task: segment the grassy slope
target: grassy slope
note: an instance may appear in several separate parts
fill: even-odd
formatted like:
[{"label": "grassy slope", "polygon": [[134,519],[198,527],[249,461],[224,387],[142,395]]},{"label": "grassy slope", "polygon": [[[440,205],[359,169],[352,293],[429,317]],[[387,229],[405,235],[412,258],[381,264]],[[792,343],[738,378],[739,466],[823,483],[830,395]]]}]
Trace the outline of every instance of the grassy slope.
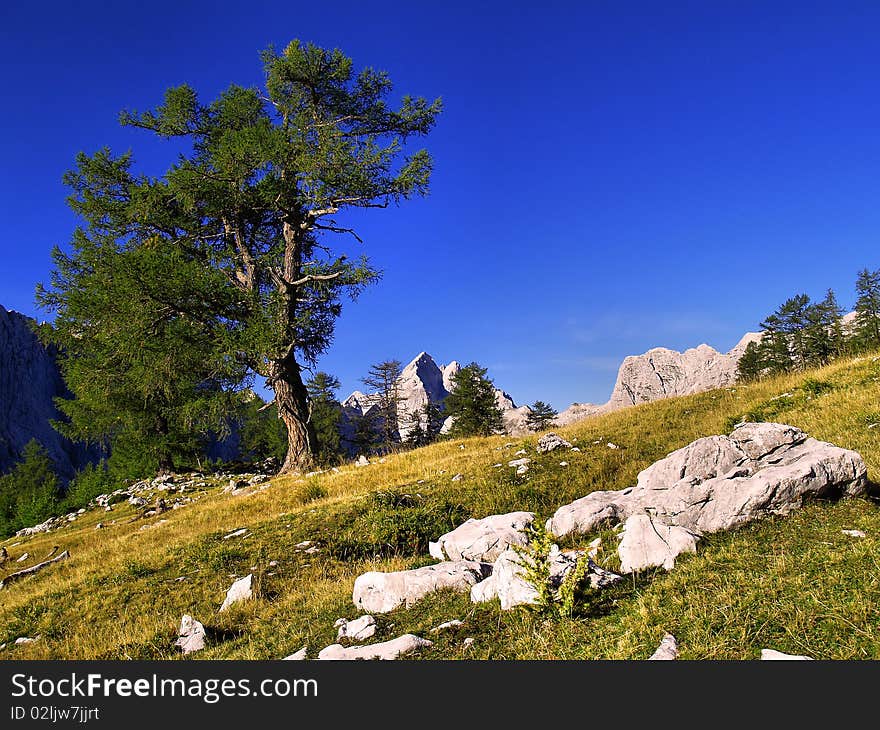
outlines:
[{"label": "grassy slope", "polygon": [[[859,451],[868,463],[872,482],[880,482],[880,427],[868,428],[880,420],[880,358],[865,357],[809,373],[640,406],[578,423],[559,431],[582,448],[582,452],[534,456],[535,436],[520,439],[494,438],[447,442],[387,458],[386,463],[303,479],[277,479],[266,490],[233,497],[210,489],[196,504],[141,522],[128,523],[132,509],[123,502],[111,513],[96,511],[51,534],[4,541],[14,558],[27,550],[33,557],[5,573],[39,561],[55,545],[71,551],[72,559],[0,591],[0,643],[41,633],[41,641],[1,651],[2,658],[171,658],[180,615],[188,612],[206,624],[212,641],[199,658],[279,659],[307,644],[310,657],[335,640],[334,619],[357,616],[350,599],[354,577],[367,570],[386,570],[430,564],[426,542],[470,517],[528,508],[546,519],[558,506],[595,489],[618,489],[633,484],[640,469],[698,437],[729,431],[730,423],[743,415],[797,425],[815,437]],[[697,555],[683,557],[672,572],[650,571],[596,595],[570,619],[545,619],[526,610],[501,611],[497,603],[473,606],[466,595],[436,594],[411,609],[380,616],[376,641],[411,631],[436,640],[422,658],[556,659],[561,658],[645,658],[667,630],[678,636],[683,658],[752,659],[765,647],[822,658],[880,658],[880,510],[874,501],[859,499],[833,504],[813,503],[785,519],[773,519],[703,540]],[[253,570],[261,597],[221,614],[217,610],[232,579]],[[528,474],[519,478],[505,464],[524,445],[534,461]],[[463,627],[437,635],[427,632],[452,617],[464,620]],[[294,546],[303,539],[317,542],[322,551],[310,556]],[[222,536],[239,527],[249,527],[251,535],[223,541]],[[861,528],[869,537],[855,540],[840,533],[842,528]],[[599,561],[614,568],[613,538]],[[462,647],[464,637],[476,638],[470,649]]]}]

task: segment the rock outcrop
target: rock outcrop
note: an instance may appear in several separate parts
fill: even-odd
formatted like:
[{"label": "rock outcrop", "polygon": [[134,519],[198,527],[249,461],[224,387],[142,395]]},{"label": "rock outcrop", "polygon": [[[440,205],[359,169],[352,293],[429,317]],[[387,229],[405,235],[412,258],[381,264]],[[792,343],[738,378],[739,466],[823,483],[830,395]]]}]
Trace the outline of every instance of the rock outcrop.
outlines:
[{"label": "rock outcrop", "polygon": [[428,594],[441,589],[448,589],[460,592],[468,592],[473,585],[484,579],[491,570],[491,565],[472,561],[447,561],[417,569],[391,572],[369,572],[361,575],[355,580],[353,592],[353,602],[358,609],[371,613],[386,613],[402,606],[409,607]]},{"label": "rock outcrop", "polygon": [[185,655],[203,650],[205,646],[206,633],[203,624],[193,618],[192,616],[186,614],[182,617],[175,646],[181,649],[182,653]]},{"label": "rock outcrop", "polygon": [[652,349],[641,355],[627,357],[620,367],[615,385],[606,408],[610,410],[669,397],[685,395],[728,386],[735,382],[738,362],[749,343],[760,339],[760,334],[748,332],[729,353],[720,353],[706,344],[680,352],[660,347]]},{"label": "rock outcrop", "polygon": [[225,598],[219,610],[224,611],[234,604],[242,601],[249,600],[253,597],[253,589],[252,587],[253,577],[252,573],[235,581],[228,590]]},{"label": "rock outcrop", "polygon": [[439,537],[436,542],[429,543],[429,553],[439,560],[465,560],[485,563],[492,562],[512,545],[527,545],[527,538],[523,531],[533,522],[535,514],[522,511],[507,514],[493,515],[480,519],[470,519],[452,531]]},{"label": "rock outcrop", "polygon": [[556,427],[561,427],[594,415],[606,413],[630,406],[676,396],[688,395],[731,385],[736,381],[738,363],[750,343],[760,341],[761,333],[747,333],[728,353],[721,353],[706,344],[680,352],[662,347],[653,348],[642,354],[626,357],[620,367],[610,398],[605,404],[575,403],[559,413],[555,420]]},{"label": "rock outcrop", "polygon": [[656,462],[639,474],[637,485],[623,490],[594,492],[558,509],[546,526],[555,536],[591,531],[603,523],[626,523],[618,552],[632,571],[653,565],[671,567],[677,554],[694,548],[694,537],[723,530],[769,515],[784,515],[799,507],[805,499],[816,497],[858,496],[866,491],[866,465],[859,454],[812,438],[793,426],[769,423],[748,423],[739,425],[729,436],[713,436],[700,439]]},{"label": "rock outcrop", "polygon": [[17,312],[7,310],[0,305],[0,474],[7,472],[17,462],[24,447],[31,439],[36,439],[45,447],[62,481],[67,481],[80,469],[99,456],[95,449],[73,443],[59,434],[51,425],[51,421],[62,417],[55,405],[54,398],[70,396],[57,365],[54,351],[43,346],[34,332],[35,321]]}]

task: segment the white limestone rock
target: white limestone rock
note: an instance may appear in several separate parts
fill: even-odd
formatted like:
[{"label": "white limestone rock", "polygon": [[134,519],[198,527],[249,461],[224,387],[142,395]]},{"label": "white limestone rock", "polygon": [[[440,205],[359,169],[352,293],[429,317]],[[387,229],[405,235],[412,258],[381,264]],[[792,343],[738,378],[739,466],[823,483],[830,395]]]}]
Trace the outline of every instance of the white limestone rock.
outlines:
[{"label": "white limestone rock", "polygon": [[747,423],[737,427],[730,436],[714,436],[698,440],[650,466],[639,475],[637,486],[617,491],[596,491],[558,509],[547,524],[554,535],[561,536],[574,532],[589,532],[605,522],[620,523],[632,515],[650,510],[654,523],[682,527],[697,536],[726,529],[769,515],[784,515],[799,507],[805,499],[816,497],[857,496],[865,492],[867,484],[865,463],[859,454],[810,438],[800,430],[783,424]]},{"label": "white limestone rock", "polygon": [[283,658],[284,661],[301,661],[306,660],[307,656],[307,647],[305,646],[299,650],[288,656]]},{"label": "white limestone rock", "polygon": [[627,573],[638,572],[647,568],[661,566],[668,571],[674,567],[676,557],[684,552],[695,553],[698,537],[684,528],[665,524],[653,521],[648,514],[630,516],[625,523],[623,535],[618,548],[622,572]]},{"label": "white limestone rock", "polygon": [[467,560],[483,562],[492,562],[512,544],[525,546],[528,541],[523,531],[533,522],[535,514],[522,511],[498,515],[492,515],[479,519],[470,519],[452,531],[439,537],[437,541],[428,545],[431,555],[442,560]]},{"label": "white limestone rock", "polygon": [[353,603],[358,609],[371,613],[386,613],[402,606],[409,607],[428,594],[441,589],[448,589],[459,592],[468,592],[473,585],[481,581],[491,573],[491,565],[477,562],[464,560],[443,562],[417,569],[391,572],[369,572],[361,575],[355,580],[353,592]]},{"label": "white limestone rock", "polygon": [[678,644],[676,639],[671,633],[666,633],[662,639],[660,644],[655,652],[649,658],[649,660],[676,660],[679,656]]},{"label": "white limestone rock", "polygon": [[403,655],[411,653],[423,648],[431,647],[433,642],[411,634],[405,634],[392,640],[365,646],[351,647],[344,647],[340,644],[334,644],[321,650],[318,655],[318,660],[394,660]]},{"label": "white limestone rock", "polygon": [[375,618],[368,614],[351,621],[342,618],[335,623],[338,628],[337,640],[347,639],[351,641],[360,642],[365,641],[375,635],[377,627]]},{"label": "white limestone rock", "polygon": [[550,432],[540,438],[537,443],[536,450],[539,453],[548,453],[560,448],[572,448],[572,444],[559,436],[556,433]]},{"label": "white limestone rock", "polygon": [[794,655],[788,654],[771,649],[762,649],[760,659],[763,660],[789,660],[812,661],[814,658],[804,655]]},{"label": "white limestone rock", "polygon": [[179,647],[184,655],[203,650],[205,646],[206,635],[204,627],[199,621],[195,620],[192,616],[185,614],[181,620],[177,639],[174,646]]},{"label": "white limestone rock", "polygon": [[228,590],[225,598],[219,610],[224,611],[235,603],[253,598],[253,591],[252,586],[253,578],[253,574],[249,574],[241,579],[236,580]]}]

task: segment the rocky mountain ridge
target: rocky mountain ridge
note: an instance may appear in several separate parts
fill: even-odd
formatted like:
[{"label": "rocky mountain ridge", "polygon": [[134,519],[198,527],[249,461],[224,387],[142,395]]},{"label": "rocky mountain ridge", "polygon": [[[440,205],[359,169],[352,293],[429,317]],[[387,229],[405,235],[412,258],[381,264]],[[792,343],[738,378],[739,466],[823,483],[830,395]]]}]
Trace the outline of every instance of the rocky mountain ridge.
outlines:
[{"label": "rocky mountain ridge", "polygon": [[642,354],[626,357],[620,367],[611,395],[605,404],[575,403],[560,413],[556,420],[557,426],[562,426],[593,415],[611,412],[622,408],[676,396],[688,395],[731,385],[736,381],[738,363],[750,343],[760,341],[760,333],[748,332],[728,353],[721,353],[705,343],[681,352],[662,347],[653,348]]},{"label": "rocky mountain ridge", "polygon": [[5,473],[16,463],[23,448],[32,439],[37,439],[46,449],[54,463],[58,474],[64,480],[71,478],[76,471],[95,458],[94,450],[72,442],[60,435],[51,425],[51,421],[62,418],[54,403],[55,398],[69,395],[57,366],[54,354],[41,343],[34,330],[35,321],[18,312],[9,310],[0,305],[0,474]]}]

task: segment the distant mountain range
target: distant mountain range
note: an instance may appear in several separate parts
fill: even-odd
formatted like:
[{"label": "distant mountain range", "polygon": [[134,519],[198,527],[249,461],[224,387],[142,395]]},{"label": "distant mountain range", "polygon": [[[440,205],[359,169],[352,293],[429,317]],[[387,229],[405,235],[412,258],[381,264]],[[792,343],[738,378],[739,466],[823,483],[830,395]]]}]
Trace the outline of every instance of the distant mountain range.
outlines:
[{"label": "distant mountain range", "polygon": [[[67,479],[96,456],[95,451],[70,442],[52,428],[51,421],[60,417],[53,400],[67,393],[53,354],[42,345],[34,332],[35,320],[0,306],[0,474],[11,468],[26,443],[34,437],[45,446],[63,478]],[[729,353],[721,353],[706,344],[680,352],[660,347],[626,358],[621,365],[610,398],[605,404],[575,403],[558,414],[556,425],[561,426],[593,415],[663,398],[694,393],[729,385],[735,382],[738,362],[749,343],[760,339],[760,333],[747,333]],[[452,376],[462,368],[458,360],[439,366],[427,352],[420,352],[403,370],[398,383],[402,398],[399,410],[399,436],[405,441],[412,427],[411,414],[422,413],[428,402],[441,406],[453,387]],[[376,395],[355,391],[342,402],[342,435],[350,444],[356,422],[376,407]],[[511,395],[496,387],[495,394],[508,434],[517,435],[527,432],[526,420],[530,410],[526,405],[518,406]],[[450,426],[447,418],[443,430]]]}]

